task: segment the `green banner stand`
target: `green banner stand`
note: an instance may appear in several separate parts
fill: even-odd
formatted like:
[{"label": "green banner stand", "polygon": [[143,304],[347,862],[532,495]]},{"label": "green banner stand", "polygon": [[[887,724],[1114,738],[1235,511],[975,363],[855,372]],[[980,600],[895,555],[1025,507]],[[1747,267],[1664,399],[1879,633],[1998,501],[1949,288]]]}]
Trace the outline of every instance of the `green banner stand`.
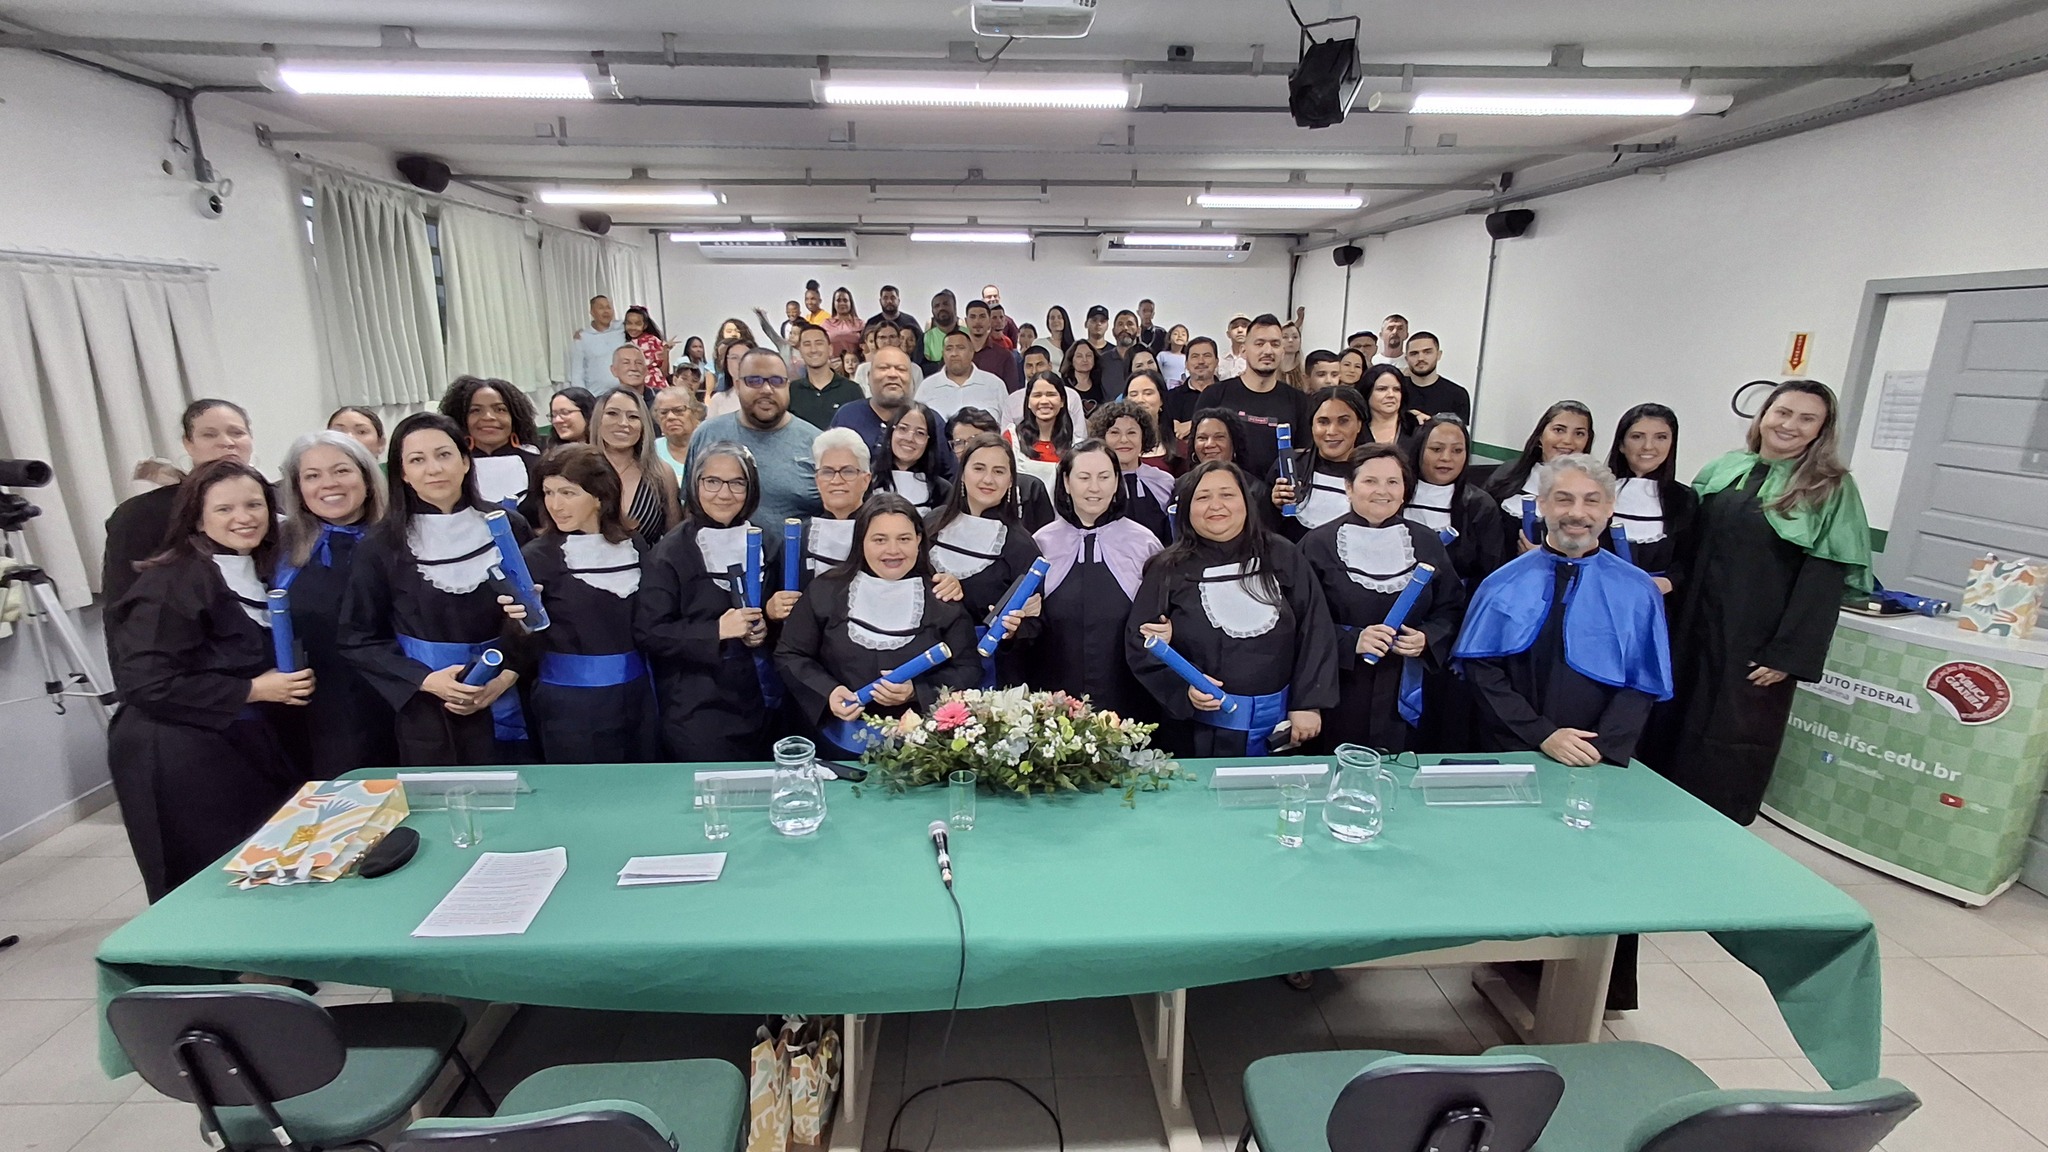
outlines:
[{"label": "green banner stand", "polygon": [[1851,860],[1972,906],[1985,904],[2013,883],[2021,868],[2048,773],[2048,643],[1963,632],[1952,617],[1870,617],[1844,611],[1840,616],[1821,683],[1800,684],[1763,812],[1776,823]]}]

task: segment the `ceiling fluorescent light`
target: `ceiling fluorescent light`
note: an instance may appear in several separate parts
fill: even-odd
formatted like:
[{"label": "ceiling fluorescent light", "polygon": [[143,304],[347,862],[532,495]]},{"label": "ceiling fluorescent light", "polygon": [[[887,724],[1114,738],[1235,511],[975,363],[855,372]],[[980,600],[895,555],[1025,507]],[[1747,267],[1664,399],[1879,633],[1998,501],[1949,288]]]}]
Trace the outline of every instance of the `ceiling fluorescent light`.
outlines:
[{"label": "ceiling fluorescent light", "polygon": [[819,101],[830,105],[1018,109],[1125,109],[1137,104],[1139,89],[1137,84],[1044,86],[943,84],[830,80],[815,82]]},{"label": "ceiling fluorescent light", "polygon": [[723,202],[717,193],[701,189],[639,189],[620,187],[616,188],[558,188],[542,189],[537,195],[542,203],[552,205],[588,206],[649,205],[680,206],[714,206]]},{"label": "ceiling fluorescent light", "polygon": [[1235,234],[1209,233],[1126,233],[1122,238],[1122,243],[1128,247],[1195,248],[1208,248],[1227,249],[1237,247],[1241,239]]},{"label": "ceiling fluorescent light", "polygon": [[1732,96],[1682,94],[1655,95],[1633,94],[1584,95],[1383,92],[1372,95],[1367,105],[1373,112],[1403,112],[1421,115],[1573,116],[1670,117],[1724,112],[1733,104]]},{"label": "ceiling fluorescent light", "polygon": [[779,230],[709,230],[705,231],[682,231],[669,233],[669,240],[677,242],[718,243],[782,243],[787,241],[786,233]]},{"label": "ceiling fluorescent light", "polygon": [[1033,236],[1026,230],[958,230],[912,229],[909,239],[916,242],[1012,244],[1030,244]]},{"label": "ceiling fluorescent light", "polygon": [[1307,211],[1346,211],[1359,209],[1367,203],[1367,197],[1356,193],[1281,193],[1205,192],[1194,197],[1195,204],[1205,208],[1232,209],[1269,209]]},{"label": "ceiling fluorescent light", "polygon": [[536,99],[594,99],[591,81],[585,73],[575,70],[469,71],[447,66],[431,69],[366,67],[357,65],[285,64],[278,69],[278,81],[295,94],[313,95]]}]

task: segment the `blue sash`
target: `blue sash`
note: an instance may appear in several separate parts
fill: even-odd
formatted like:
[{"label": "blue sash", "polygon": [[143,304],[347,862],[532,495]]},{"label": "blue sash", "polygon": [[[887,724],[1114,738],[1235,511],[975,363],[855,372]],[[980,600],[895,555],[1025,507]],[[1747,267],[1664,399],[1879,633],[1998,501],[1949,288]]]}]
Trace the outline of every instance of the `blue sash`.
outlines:
[{"label": "blue sash", "polygon": [[[493,643],[488,641],[471,644],[452,642],[434,642],[398,633],[396,639],[404,655],[434,670],[454,666],[466,665]],[[528,731],[516,690],[504,692],[492,705],[491,712],[495,738],[504,742],[526,741]]]},{"label": "blue sash", "polygon": [[841,720],[835,716],[827,719],[820,727],[820,734],[837,755],[849,757],[859,757],[868,746],[879,738],[875,730],[867,725],[865,717],[852,721]]},{"label": "blue sash", "polygon": [[1195,721],[1220,729],[1246,732],[1246,755],[1263,756],[1268,753],[1268,738],[1273,728],[1288,717],[1289,690],[1284,688],[1276,692],[1255,696],[1226,694],[1224,707],[1216,711],[1195,711]]},{"label": "blue sash", "polygon": [[[983,673],[980,688],[985,691],[995,690],[998,686],[996,664],[993,656],[981,658]],[[984,625],[975,627],[977,650],[990,629]]]},{"label": "blue sash", "polygon": [[627,684],[641,679],[647,675],[647,665],[637,650],[623,653],[602,655],[583,655],[548,652],[541,656],[539,679],[543,683],[562,687],[599,688]]}]

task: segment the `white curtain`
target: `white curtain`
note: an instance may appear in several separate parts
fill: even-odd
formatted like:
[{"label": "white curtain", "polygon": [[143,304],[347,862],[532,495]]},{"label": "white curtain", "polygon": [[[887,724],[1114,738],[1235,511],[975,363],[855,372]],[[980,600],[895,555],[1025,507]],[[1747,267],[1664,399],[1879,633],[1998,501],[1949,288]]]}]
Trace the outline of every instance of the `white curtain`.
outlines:
[{"label": "white curtain", "polygon": [[175,457],[181,440],[179,417],[188,400],[215,392],[222,375],[205,272],[84,259],[0,256],[0,456],[49,461],[56,473],[54,484],[24,493],[44,512],[28,524],[28,538],[37,560],[50,574],[66,607],[83,607],[96,591],[104,550],[104,520],[135,487],[130,478],[135,463],[150,456]]},{"label": "white curtain", "polygon": [[343,404],[383,405],[420,403],[438,397],[447,381],[432,259],[422,202],[417,195],[322,170],[312,173],[315,199],[314,256],[335,391]]},{"label": "white curtain", "polygon": [[536,288],[540,281],[540,249],[522,221],[447,203],[439,211],[439,241],[447,309],[447,371],[451,377],[466,374],[507,380],[537,399],[544,398],[552,375],[546,324]]},{"label": "white curtain", "polygon": [[604,244],[594,236],[548,227],[541,229],[540,246],[541,279],[551,380],[566,381],[572,337],[589,323],[589,298],[607,291],[604,274]]},{"label": "white curtain", "polygon": [[621,316],[628,305],[643,305],[659,322],[662,317],[652,271],[652,262],[642,247],[621,241],[608,239],[604,243],[604,272],[609,291]]}]

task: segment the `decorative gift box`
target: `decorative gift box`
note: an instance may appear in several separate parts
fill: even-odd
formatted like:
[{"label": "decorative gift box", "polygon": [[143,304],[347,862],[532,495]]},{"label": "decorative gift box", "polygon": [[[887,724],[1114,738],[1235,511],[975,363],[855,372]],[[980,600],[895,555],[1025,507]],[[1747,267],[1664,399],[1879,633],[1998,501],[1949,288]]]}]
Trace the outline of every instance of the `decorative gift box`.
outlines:
[{"label": "decorative gift box", "polygon": [[1992,553],[1973,561],[1958,614],[1958,625],[1964,630],[2023,639],[2031,635],[2038,616],[2044,589],[2048,589],[2048,565],[2028,558],[2006,561]]},{"label": "decorative gift box", "polygon": [[332,881],[343,876],[363,853],[404,820],[409,811],[402,783],[393,779],[315,781],[306,783],[224,866],[238,887]]}]

